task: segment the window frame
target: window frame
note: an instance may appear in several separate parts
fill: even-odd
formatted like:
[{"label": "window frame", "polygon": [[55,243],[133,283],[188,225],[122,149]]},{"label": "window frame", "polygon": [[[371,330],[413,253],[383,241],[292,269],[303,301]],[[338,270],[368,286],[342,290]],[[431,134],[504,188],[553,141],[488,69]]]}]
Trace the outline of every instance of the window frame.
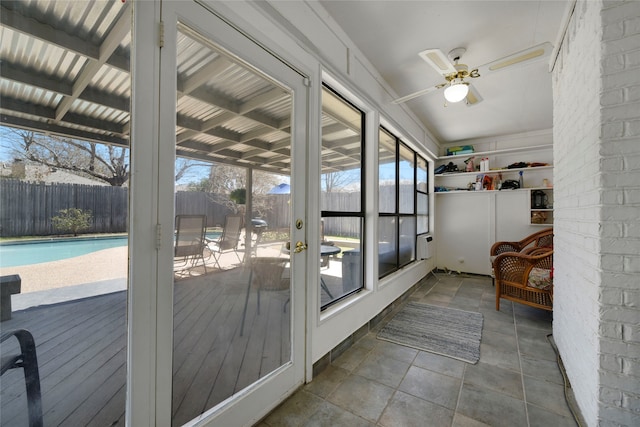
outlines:
[{"label": "window frame", "polygon": [[[415,185],[416,193],[415,201],[416,203],[416,232],[417,236],[421,236],[430,232],[430,203],[429,195],[430,197],[429,188],[429,161],[423,156],[417,153],[416,154],[416,187]],[[418,198],[421,194],[425,196],[426,202],[426,212],[424,215],[426,218],[426,230],[423,232],[418,232],[418,217],[422,216],[418,211],[419,207]],[[425,186],[425,191],[420,190],[417,172],[419,168],[418,165],[419,161],[424,162],[426,175]]]},{"label": "window frame", "polygon": [[[367,113],[335,89],[328,82],[322,81],[322,90],[326,90],[350,107],[359,112],[361,117],[360,124],[360,211],[342,211],[328,210],[320,209],[320,218],[321,222],[325,218],[358,218],[360,221],[360,258],[359,256],[360,272],[359,276],[360,282],[357,287],[342,295],[329,301],[325,304],[320,305],[321,312],[350,296],[365,289],[365,284],[366,234],[366,166],[366,125]],[[322,153],[320,159],[321,168],[320,173],[320,178],[322,177]],[[323,106],[321,101],[321,114],[323,114]],[[318,183],[322,186],[322,178]],[[323,147],[323,143],[321,141],[321,151]],[[319,192],[322,194],[322,187]]]},{"label": "window frame", "polygon": [[[429,233],[429,163],[425,157],[421,155],[400,138],[383,125],[381,123],[379,130],[391,136],[395,139],[395,212],[381,212],[379,203],[378,206],[378,224],[382,218],[386,219],[393,218],[395,226],[395,266],[384,271],[379,270],[378,275],[378,279],[382,279],[390,275],[406,266],[418,261],[417,254],[417,236]],[[412,154],[413,170],[413,198],[412,202],[413,206],[412,213],[402,212],[400,204],[400,193],[401,181],[400,176],[401,162],[406,159],[401,156],[401,153],[407,150]],[[415,236],[412,248],[412,257],[407,261],[401,260],[401,223],[407,219],[412,219]],[[427,222],[426,231],[418,233],[418,194],[423,194],[427,200],[427,207],[426,212]],[[422,161],[426,167],[426,191],[419,190],[418,185],[418,160]],[[380,142],[378,142],[378,150],[380,150]],[[380,259],[380,255],[378,252],[378,263]],[[379,161],[377,166],[380,167]]]}]

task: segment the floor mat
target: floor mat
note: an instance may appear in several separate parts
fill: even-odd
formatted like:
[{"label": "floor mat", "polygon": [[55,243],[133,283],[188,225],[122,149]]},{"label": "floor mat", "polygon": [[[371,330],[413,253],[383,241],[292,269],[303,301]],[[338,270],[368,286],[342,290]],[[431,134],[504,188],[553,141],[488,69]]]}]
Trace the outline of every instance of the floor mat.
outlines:
[{"label": "floor mat", "polygon": [[480,359],[480,344],[483,321],[483,317],[481,313],[467,311],[413,302],[409,302],[377,334],[377,338],[421,350],[453,358],[474,364]]}]

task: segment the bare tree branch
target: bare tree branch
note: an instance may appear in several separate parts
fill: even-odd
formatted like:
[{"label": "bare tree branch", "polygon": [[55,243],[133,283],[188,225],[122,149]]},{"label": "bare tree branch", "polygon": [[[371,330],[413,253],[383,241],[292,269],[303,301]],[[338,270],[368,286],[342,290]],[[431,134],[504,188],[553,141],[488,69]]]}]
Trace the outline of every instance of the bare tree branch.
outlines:
[{"label": "bare tree branch", "polygon": [[[237,167],[221,164],[212,164],[210,170],[209,177],[189,186],[192,191],[200,191],[209,193],[209,197],[213,202],[226,207],[234,212],[239,212],[239,206],[228,198],[230,194],[234,189],[246,188],[246,169],[241,167]],[[264,196],[268,193],[268,191],[282,181],[282,177],[277,175],[260,171],[255,171],[253,181],[252,205],[253,209],[253,215],[260,217],[264,216],[271,208],[269,198]]]},{"label": "bare tree branch", "polygon": [[55,168],[71,171],[80,175],[87,176],[106,182],[113,186],[121,186],[129,180],[128,148],[119,147],[46,135],[22,129],[12,129],[9,133],[15,136],[12,140],[12,153],[14,157]]},{"label": "bare tree branch", "polygon": [[359,183],[359,170],[350,170],[346,171],[336,172],[331,172],[323,174],[321,178],[323,185],[323,190],[328,193],[336,192],[345,191],[345,188],[357,182]]}]

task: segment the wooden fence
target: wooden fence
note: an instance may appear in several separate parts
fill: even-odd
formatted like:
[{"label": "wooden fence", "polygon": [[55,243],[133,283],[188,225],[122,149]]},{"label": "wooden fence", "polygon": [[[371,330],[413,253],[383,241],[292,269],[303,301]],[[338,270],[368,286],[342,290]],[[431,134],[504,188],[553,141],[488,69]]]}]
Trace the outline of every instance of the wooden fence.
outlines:
[{"label": "wooden fence", "polygon": [[77,208],[92,211],[92,227],[86,232],[95,233],[106,233],[123,232],[127,230],[128,197],[127,188],[106,186],[96,186],[73,184],[51,184],[27,182],[16,180],[0,180],[0,236],[5,237],[28,236],[43,236],[57,234],[52,225],[51,219],[62,209]]},{"label": "wooden fence", "polygon": [[[52,184],[26,182],[17,180],[1,179],[0,184],[0,237],[46,236],[59,234],[53,227],[51,219],[62,209],[75,208],[92,211],[92,222],[90,228],[83,233],[118,233],[127,231],[128,213],[128,187],[96,186],[58,183]],[[223,226],[225,215],[233,213],[228,207],[214,201],[222,199],[217,195],[208,193],[184,191],[176,192],[176,214],[206,214],[208,227]],[[266,220],[270,228],[286,228],[290,225],[288,195],[269,196],[267,208],[261,210],[261,217]]]},{"label": "wooden fence", "polygon": [[[92,227],[85,233],[118,233],[127,231],[128,205],[128,189],[124,187],[96,186],[73,184],[47,184],[4,179],[0,181],[0,237],[45,236],[58,234],[52,225],[51,219],[62,209],[75,208],[92,211]],[[176,193],[176,214],[206,214],[208,227],[223,226],[225,216],[232,212],[229,208],[216,201],[222,199],[219,195],[200,192],[182,191]],[[289,194],[256,196],[256,206],[260,206],[259,211],[254,209],[254,217],[260,217],[266,221],[270,229],[285,229],[291,226]],[[360,209],[360,193],[323,193],[322,210],[345,211],[356,211]],[[326,235],[353,237],[361,237],[360,220],[346,220],[339,218],[324,218],[324,231]],[[390,203],[382,200],[395,199],[394,193],[381,188],[380,194],[381,206],[386,206]]]}]

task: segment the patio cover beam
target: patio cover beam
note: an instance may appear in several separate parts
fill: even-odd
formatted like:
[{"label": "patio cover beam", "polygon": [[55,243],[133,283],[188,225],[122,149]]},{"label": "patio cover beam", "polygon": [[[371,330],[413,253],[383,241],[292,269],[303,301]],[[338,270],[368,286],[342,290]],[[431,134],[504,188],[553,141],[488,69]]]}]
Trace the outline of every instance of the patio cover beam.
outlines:
[{"label": "patio cover beam", "polygon": [[241,105],[238,109],[238,114],[244,115],[252,111],[261,107],[261,106],[276,102],[285,98],[290,97],[288,93],[283,90],[279,88],[274,88],[260,95],[254,96],[250,100],[243,103]]},{"label": "patio cover beam", "polygon": [[[25,16],[10,7],[13,2],[0,2],[0,24],[28,36],[37,38],[49,44],[54,45],[82,56],[96,60],[100,57],[100,46],[97,46],[86,40],[76,36],[69,34],[62,30],[54,27],[52,23],[45,24],[31,18]],[[110,66],[119,69],[128,73],[130,64],[128,57],[117,54],[110,56],[107,62]]]},{"label": "patio cover beam", "polygon": [[[0,99],[0,104],[3,110],[37,117],[51,121],[55,116],[55,109],[50,107],[28,103],[15,99],[2,96]],[[88,117],[74,113],[70,113],[65,116],[64,123],[70,124],[85,128],[89,128],[106,133],[123,135],[123,126],[119,124],[101,119]]]},{"label": "patio cover beam", "polygon": [[[27,69],[17,64],[8,63],[7,61],[0,62],[0,75],[5,79],[29,86],[35,87],[64,96],[71,96],[73,87],[73,82],[59,80],[55,76],[38,73],[33,70]],[[115,95],[92,87],[87,87],[77,99],[128,113],[130,109],[130,102],[129,98]]]},{"label": "patio cover beam", "polygon": [[224,158],[212,157],[203,154],[191,152],[187,150],[182,150],[178,149],[176,152],[176,156],[213,163],[214,162],[218,164],[224,164],[237,167],[246,167],[250,166],[254,168],[254,170],[259,170],[264,172],[288,175],[290,174],[290,164],[284,164],[284,163],[276,165],[268,164],[260,165],[262,164],[253,164],[245,166],[239,165],[237,161],[233,160],[230,161]]},{"label": "patio cover beam", "polygon": [[[208,129],[203,129],[203,122],[179,113],[177,116],[176,121],[177,126],[187,129],[193,132],[193,135],[188,138],[183,138],[177,139],[178,143],[185,139],[190,139],[194,136],[203,134],[226,140],[232,141],[236,144],[240,144],[241,134],[228,129],[217,126],[215,127],[210,127],[212,123],[207,123],[204,127]],[[219,119],[223,120],[224,118]]]},{"label": "patio cover beam", "polygon": [[280,122],[268,116],[254,111],[250,111],[243,115],[239,111],[239,105],[236,101],[221,94],[212,92],[201,87],[188,94],[189,96],[202,102],[208,105],[211,105],[235,114],[238,117],[244,117],[263,125],[270,127],[276,130],[280,130]]},{"label": "patio cover beam", "polygon": [[4,125],[46,133],[50,133],[64,137],[76,138],[88,141],[106,144],[112,144],[129,148],[129,142],[128,138],[123,138],[115,135],[103,134],[62,126],[58,124],[51,123],[1,114],[0,117],[0,122]]},{"label": "patio cover beam", "polygon": [[64,98],[57,107],[56,116],[55,120],[60,121],[70,109],[72,104],[80,95],[113,53],[125,37],[130,32],[131,20],[130,11],[131,3],[126,3],[121,10],[119,17],[100,47],[98,59],[89,58],[87,63],[77,78],[73,86],[73,94]]},{"label": "patio cover beam", "polygon": [[332,111],[329,107],[323,107],[323,114],[332,119],[336,122],[342,125],[347,129],[353,132],[358,135],[361,135],[360,123],[357,124],[357,126],[353,123],[352,123],[347,120],[342,116],[341,116],[339,112]]},{"label": "patio cover beam", "polygon": [[204,84],[212,78],[226,71],[234,63],[219,55],[187,79],[183,80],[179,79],[178,84],[179,91],[183,96],[189,94]]}]

